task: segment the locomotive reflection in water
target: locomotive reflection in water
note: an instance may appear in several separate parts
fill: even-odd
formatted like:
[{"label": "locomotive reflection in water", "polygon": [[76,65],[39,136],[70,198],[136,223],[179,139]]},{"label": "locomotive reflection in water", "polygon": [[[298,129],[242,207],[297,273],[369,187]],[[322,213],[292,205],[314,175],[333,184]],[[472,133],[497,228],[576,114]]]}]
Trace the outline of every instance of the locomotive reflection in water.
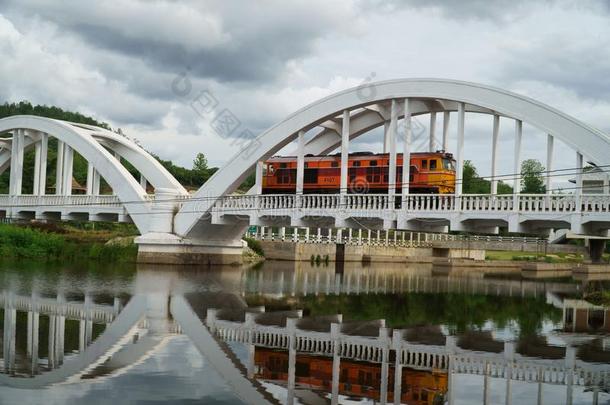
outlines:
[{"label": "locomotive reflection in water", "polygon": [[[455,161],[452,154],[443,151],[414,153],[410,154],[409,187],[410,193],[417,194],[453,194],[455,190]],[[351,153],[348,160],[348,193],[388,193],[390,154],[374,154],[370,152]],[[340,189],[341,165],[341,159],[339,155],[321,156],[307,155],[304,159],[304,165],[303,192],[308,194],[339,193]],[[263,176],[262,189],[264,194],[282,194],[295,193],[296,188],[297,162],[297,157],[274,157],[263,163]],[[401,193],[403,180],[402,168],[403,164],[403,154],[397,154],[396,171],[396,192]]]},{"label": "locomotive reflection in water", "polygon": [[[412,405],[432,405],[443,404],[446,396],[448,385],[448,373],[439,369],[424,371],[407,368],[403,368],[402,374],[400,403],[404,403]],[[381,364],[346,360],[340,363],[338,391],[340,395],[377,400],[380,396],[382,369]],[[308,389],[330,392],[332,388],[332,373],[333,359],[328,357],[298,354],[296,358],[295,376],[296,384]],[[255,355],[256,377],[276,382],[287,382],[289,378],[288,369],[289,355],[287,351],[275,350],[256,347]],[[395,371],[393,367],[389,367],[387,400],[394,402],[394,379]]]}]

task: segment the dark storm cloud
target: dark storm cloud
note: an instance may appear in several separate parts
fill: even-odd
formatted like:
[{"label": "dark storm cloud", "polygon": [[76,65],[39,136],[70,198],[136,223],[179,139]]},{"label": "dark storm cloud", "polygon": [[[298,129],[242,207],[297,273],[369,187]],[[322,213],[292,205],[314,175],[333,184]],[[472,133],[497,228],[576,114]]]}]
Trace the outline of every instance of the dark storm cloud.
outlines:
[{"label": "dark storm cloud", "polygon": [[263,12],[258,4],[247,2],[185,2],[178,6],[172,2],[140,3],[121,11],[109,10],[107,6],[94,3],[84,7],[77,2],[73,7],[63,7],[33,0],[8,3],[10,12],[22,14],[26,10],[57,25],[61,30],[70,32],[93,46],[145,61],[154,69],[164,72],[178,73],[187,70],[195,77],[214,79],[221,82],[269,82],[283,73],[288,62],[308,55],[312,52],[316,40],[334,30],[340,19],[333,12],[333,7],[318,8],[279,2],[271,5],[274,11]]},{"label": "dark storm cloud", "polygon": [[500,81],[537,81],[546,83],[573,91],[581,97],[587,99],[607,99],[610,92],[610,55],[599,50],[610,48],[610,41],[605,40],[606,46],[598,43],[587,45],[571,46],[561,38],[557,37],[540,42],[530,44],[526,47],[506,51],[510,54],[506,62],[498,72]]}]

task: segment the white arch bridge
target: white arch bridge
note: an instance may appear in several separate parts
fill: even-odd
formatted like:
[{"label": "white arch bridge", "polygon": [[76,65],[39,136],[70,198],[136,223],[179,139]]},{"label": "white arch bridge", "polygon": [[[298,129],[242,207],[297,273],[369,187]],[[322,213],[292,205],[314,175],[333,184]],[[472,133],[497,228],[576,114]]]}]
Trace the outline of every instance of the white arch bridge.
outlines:
[{"label": "white arch bridge", "polygon": [[[192,196],[151,156],[129,139],[97,127],[31,116],[15,116],[0,120],[0,133],[6,136],[0,140],[0,172],[10,167],[10,193],[0,197],[0,209],[12,218],[116,220],[135,222],[142,235],[138,240],[141,261],[227,263],[241,260],[241,237],[248,225],[355,228],[391,228],[445,232],[451,230],[493,233],[503,226],[511,232],[546,233],[553,229],[567,229],[577,234],[607,238],[610,227],[610,197],[606,181],[605,194],[587,195],[582,193],[583,165],[585,160],[601,167],[610,166],[610,136],[544,104],[517,94],[478,84],[443,79],[403,79],[375,83],[340,92],[308,105],[262,133],[234,156]],[[455,194],[440,196],[411,194],[408,187],[390,183],[387,194],[350,194],[348,172],[349,142],[378,127],[384,127],[384,151],[389,154],[389,179],[397,179],[397,153],[409,156],[412,151],[413,116],[430,115],[429,150],[447,149],[451,115],[457,116],[457,173],[461,173],[464,165],[464,142],[468,115],[472,113],[493,115],[491,159],[491,193],[484,195],[463,195],[461,180],[458,175]],[[509,122],[514,128],[514,173],[520,173],[523,122],[547,134],[547,194],[526,195],[515,192],[511,195],[497,195],[498,175],[497,170],[498,144],[500,123]],[[262,162],[295,140],[297,165],[295,194],[286,195],[262,195]],[[341,149],[340,194],[303,194],[305,159],[306,154],[328,154],[337,148]],[[575,151],[576,185],[572,194],[551,194],[555,137]],[[72,188],[72,170],[74,150],[87,160],[89,168],[85,195],[74,195]],[[57,139],[56,185],[53,195],[46,195],[47,159],[50,136]],[[35,148],[35,160],[33,193],[25,195],[22,180],[24,150]],[[247,195],[233,195],[234,191],[254,169],[257,183]],[[139,182],[121,163],[121,159],[130,162],[142,176]],[[100,177],[113,189],[113,195],[100,195]],[[443,114],[442,134],[436,137],[437,114]],[[410,165],[402,165],[402,179],[409,178]],[[146,193],[147,182],[154,188],[154,194]]]}]

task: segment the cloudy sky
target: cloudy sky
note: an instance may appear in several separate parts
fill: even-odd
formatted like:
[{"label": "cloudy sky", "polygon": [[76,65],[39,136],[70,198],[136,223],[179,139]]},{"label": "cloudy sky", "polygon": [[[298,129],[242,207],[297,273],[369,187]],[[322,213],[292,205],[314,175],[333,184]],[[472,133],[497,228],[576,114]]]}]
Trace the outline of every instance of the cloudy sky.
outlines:
[{"label": "cloudy sky", "polygon": [[[236,149],[231,140],[222,139],[209,128],[210,115],[197,115],[190,105],[203,92],[239,118],[242,127],[257,134],[295,110],[326,95],[371,80],[411,77],[442,77],[486,83],[524,94],[554,106],[609,134],[610,128],[610,1],[552,1],[466,0],[462,1],[392,0],[223,1],[121,0],[80,1],[4,0],[0,1],[0,101],[21,101],[52,105],[89,114],[141,141],[145,148],[189,167],[196,152],[204,152],[212,165],[221,165]],[[466,158],[473,160],[482,175],[489,174],[492,117],[467,117]],[[512,123],[502,122],[499,173],[512,173]],[[524,157],[544,159],[545,134],[525,126]],[[574,153],[556,141],[556,168],[575,166]],[[363,137],[352,149],[380,150],[379,132]]]}]

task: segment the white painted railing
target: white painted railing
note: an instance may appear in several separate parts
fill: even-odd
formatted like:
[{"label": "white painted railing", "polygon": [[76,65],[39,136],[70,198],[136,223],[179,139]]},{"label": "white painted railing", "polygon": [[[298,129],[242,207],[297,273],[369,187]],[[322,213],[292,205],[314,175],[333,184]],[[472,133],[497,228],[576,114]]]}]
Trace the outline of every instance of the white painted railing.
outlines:
[{"label": "white painted railing", "polygon": [[429,194],[419,195],[414,194],[406,197],[405,202],[405,209],[408,211],[440,211],[455,210],[455,204],[456,198],[452,195],[433,195]]},{"label": "white painted railing", "polygon": [[40,196],[34,195],[22,195],[16,196],[0,195],[0,209],[3,206],[10,206],[23,208],[30,207],[34,210],[41,207],[70,206],[100,206],[116,208],[121,208],[123,205],[116,195],[71,195],[67,196],[61,195],[44,195]]},{"label": "white painted railing", "polygon": [[227,196],[218,200],[214,207],[219,212],[240,209],[274,210],[287,209],[314,210],[340,210],[385,211],[428,212],[459,211],[464,212],[508,212],[512,211],[552,213],[575,212],[595,213],[610,212],[610,195],[582,195],[580,199],[581,205],[577,207],[578,198],[574,195],[567,195],[521,194],[516,196],[510,195],[468,194],[458,197],[451,195],[411,194],[405,197],[395,196],[392,202],[387,194],[307,194],[303,195],[283,194],[273,195],[249,196]]},{"label": "white painted railing", "polygon": [[490,235],[456,235],[445,233],[435,233],[392,230],[376,230],[344,229],[340,232],[329,229],[320,229],[319,235],[316,228],[310,228],[307,232],[307,228],[291,227],[255,227],[255,229],[249,229],[245,236],[259,240],[274,241],[288,241],[302,243],[340,243],[356,245],[392,246],[415,247],[430,246],[435,242],[461,241],[480,242],[492,242],[513,243],[542,245],[548,242],[544,239],[529,237],[504,236]]},{"label": "white painted railing", "polygon": [[109,323],[113,321],[120,311],[120,308],[109,305],[79,302],[60,302],[55,299],[40,297],[33,298],[29,296],[23,296],[14,294],[3,290],[0,294],[0,307],[5,308],[13,308],[19,311],[32,312],[32,311],[47,315],[61,315],[69,319],[81,320],[86,319],[92,320],[96,323]]}]

